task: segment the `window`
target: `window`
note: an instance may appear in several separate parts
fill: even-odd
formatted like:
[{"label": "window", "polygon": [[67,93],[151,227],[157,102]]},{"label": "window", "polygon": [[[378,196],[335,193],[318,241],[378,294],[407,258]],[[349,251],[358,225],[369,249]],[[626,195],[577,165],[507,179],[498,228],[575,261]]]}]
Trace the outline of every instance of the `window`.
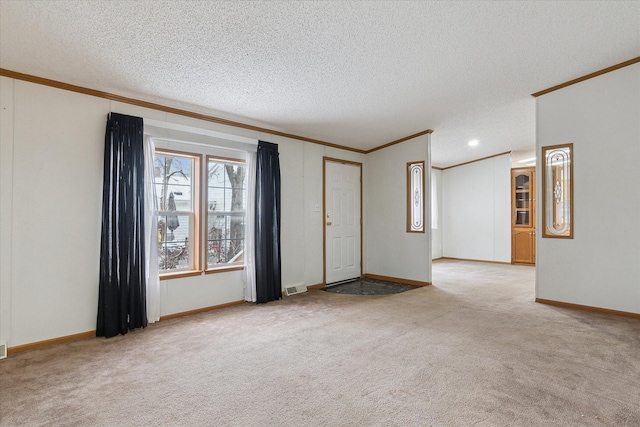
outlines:
[{"label": "window", "polygon": [[160,274],[176,272],[197,270],[199,256],[198,245],[197,218],[199,194],[199,170],[200,158],[191,154],[156,150],[154,157],[154,175],[158,212],[158,258]]},{"label": "window", "polygon": [[437,188],[436,174],[433,170],[431,173],[431,229],[438,229],[438,195]]},{"label": "window", "polygon": [[425,181],[424,172],[425,161],[420,161],[416,162],[407,162],[407,227],[405,231],[415,233],[425,233],[424,219],[425,215],[424,188]]},{"label": "window", "polygon": [[154,173],[158,212],[158,261],[160,274],[166,277],[200,274],[204,271],[213,273],[233,269],[242,269],[244,265],[247,179],[245,161],[238,159],[208,156],[204,154],[160,149],[156,149],[154,157]]},{"label": "window", "polygon": [[207,269],[213,269],[225,266],[242,265],[244,261],[244,253],[246,213],[246,168],[244,162],[238,160],[212,157],[207,157]]},{"label": "window", "polygon": [[542,147],[543,169],[542,183],[543,187],[543,233],[542,237],[549,238],[573,238],[573,187],[572,183],[573,167],[573,143]]}]

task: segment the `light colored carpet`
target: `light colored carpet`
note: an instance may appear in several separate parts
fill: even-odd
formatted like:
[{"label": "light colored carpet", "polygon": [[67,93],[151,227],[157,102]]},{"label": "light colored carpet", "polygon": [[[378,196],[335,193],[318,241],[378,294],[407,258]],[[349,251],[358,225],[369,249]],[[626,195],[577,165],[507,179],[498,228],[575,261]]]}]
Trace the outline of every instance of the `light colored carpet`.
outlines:
[{"label": "light colored carpet", "polygon": [[390,296],[344,295],[313,291],[264,305],[243,305],[164,322],[112,339],[89,339],[19,354],[0,362],[0,426],[68,425],[81,426],[351,426],[640,426],[640,321],[534,303],[534,268],[453,261],[434,262],[434,285]]}]

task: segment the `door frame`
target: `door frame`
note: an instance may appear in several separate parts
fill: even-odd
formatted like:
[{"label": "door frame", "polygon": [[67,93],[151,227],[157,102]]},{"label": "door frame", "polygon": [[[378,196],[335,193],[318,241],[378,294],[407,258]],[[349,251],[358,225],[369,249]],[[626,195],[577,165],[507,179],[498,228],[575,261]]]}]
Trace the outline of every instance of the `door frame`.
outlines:
[{"label": "door frame", "polygon": [[360,168],[360,186],[359,186],[360,212],[360,277],[362,277],[363,271],[363,193],[362,189],[363,185],[363,168],[361,162],[352,161],[341,159],[323,156],[322,175],[322,215],[323,245],[323,285],[326,285],[326,262],[327,258],[326,225],[326,166],[327,162],[337,163],[356,166]]}]

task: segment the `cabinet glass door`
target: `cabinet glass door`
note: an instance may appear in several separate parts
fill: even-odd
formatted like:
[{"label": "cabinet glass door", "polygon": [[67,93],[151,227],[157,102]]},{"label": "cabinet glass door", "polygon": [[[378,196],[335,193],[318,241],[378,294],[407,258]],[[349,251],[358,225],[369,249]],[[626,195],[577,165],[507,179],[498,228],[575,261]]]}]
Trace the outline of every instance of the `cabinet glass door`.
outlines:
[{"label": "cabinet glass door", "polygon": [[531,176],[528,174],[520,174],[515,177],[515,215],[514,220],[516,226],[531,226]]}]

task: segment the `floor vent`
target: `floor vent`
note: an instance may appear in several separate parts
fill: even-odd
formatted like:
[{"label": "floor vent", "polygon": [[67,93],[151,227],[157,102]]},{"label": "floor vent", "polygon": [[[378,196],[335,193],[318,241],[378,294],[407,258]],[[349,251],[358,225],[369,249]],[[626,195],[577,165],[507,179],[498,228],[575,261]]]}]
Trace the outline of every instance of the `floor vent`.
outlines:
[{"label": "floor vent", "polygon": [[304,285],[298,285],[296,286],[286,287],[285,290],[287,296],[290,296],[295,294],[307,292],[307,287]]},{"label": "floor vent", "polygon": [[7,346],[5,342],[4,341],[0,341],[0,359],[3,359],[7,357]]}]

